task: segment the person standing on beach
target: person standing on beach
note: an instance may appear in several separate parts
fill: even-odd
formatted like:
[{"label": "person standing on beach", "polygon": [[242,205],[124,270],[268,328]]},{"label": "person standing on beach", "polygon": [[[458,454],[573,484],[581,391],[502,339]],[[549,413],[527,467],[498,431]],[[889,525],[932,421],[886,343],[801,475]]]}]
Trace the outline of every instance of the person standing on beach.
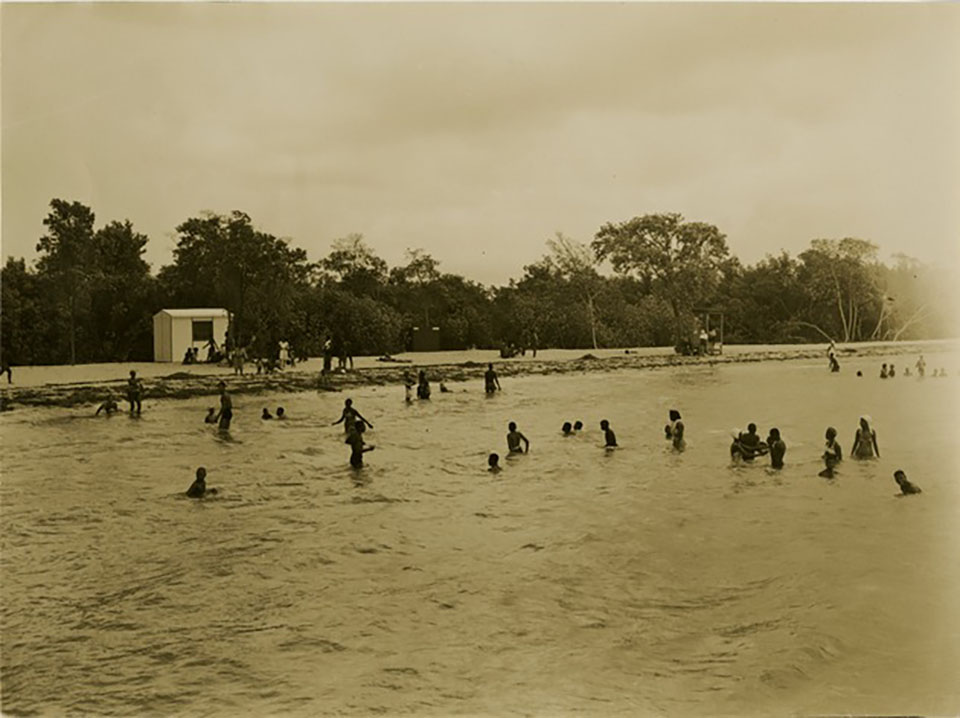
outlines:
[{"label": "person standing on beach", "polygon": [[228,431],[230,427],[232,419],[232,400],[227,391],[225,382],[221,380],[218,385],[220,392],[220,410],[217,415],[216,419],[220,431]]},{"label": "person standing on beach", "polygon": [[128,379],[127,398],[130,405],[130,414],[134,415],[134,408],[138,417],[141,414],[142,404],[142,397],[144,389],[142,382],[137,376],[136,371],[132,370],[129,372],[130,378]]},{"label": "person standing on beach", "polygon": [[344,407],[340,418],[331,425],[336,425],[342,422],[344,423],[345,432],[349,433],[357,422],[373,428],[373,425],[363,417],[353,406],[352,399],[347,398],[344,403]]},{"label": "person standing on beach", "polygon": [[0,365],[0,374],[7,374],[8,385],[12,383],[12,370],[10,364],[4,359]]},{"label": "person standing on beach", "polygon": [[412,402],[413,394],[413,388],[416,383],[413,376],[409,370],[405,370],[403,376],[405,392],[405,400],[408,404]]},{"label": "person standing on beach", "polygon": [[492,394],[498,390],[502,390],[499,381],[497,374],[494,370],[492,363],[488,363],[488,368],[484,375],[485,385],[485,392],[488,394]]},{"label": "person standing on beach", "polygon": [[856,431],[851,453],[854,458],[861,459],[879,458],[880,456],[877,441],[876,432],[870,426],[871,418],[866,415],[860,417],[859,422],[859,426]]},{"label": "person standing on beach", "polygon": [[324,340],[322,349],[323,357],[323,366],[322,373],[326,374],[330,372],[332,368],[332,356],[333,352],[332,347],[332,339],[328,334]]},{"label": "person standing on beach", "polygon": [[[507,436],[508,449],[511,454],[522,453],[528,453],[530,442],[522,433],[518,431],[516,422],[510,422],[508,426],[509,432]],[[520,443],[524,441],[525,448],[521,449]]]}]

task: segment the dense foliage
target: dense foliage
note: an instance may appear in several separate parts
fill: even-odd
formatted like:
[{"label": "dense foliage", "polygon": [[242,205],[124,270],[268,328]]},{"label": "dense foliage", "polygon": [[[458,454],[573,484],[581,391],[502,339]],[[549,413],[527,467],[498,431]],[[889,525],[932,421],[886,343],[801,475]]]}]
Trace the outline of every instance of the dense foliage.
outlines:
[{"label": "dense foliage", "polygon": [[689,335],[696,310],[708,306],[724,310],[726,343],[766,343],[934,338],[954,335],[955,320],[946,301],[950,279],[904,255],[891,267],[880,262],[875,244],[862,239],[816,240],[796,258],[784,253],[745,267],[729,252],[725,236],[712,224],[686,221],[678,214],[650,214],[600,227],[590,246],[559,234],[547,242],[545,256],[504,287],[487,287],[441,270],[440,262],[421,250],[408,251],[405,264],[391,268],[358,234],[339,239],[320,263],[310,263],[304,251],[258,228],[244,212],[187,218],[180,226],[172,263],[153,275],[142,257],[148,239],[127,222],[112,221],[96,229],[94,211],[80,203],[53,199],[34,266],[10,257],[2,271],[2,351],[4,361],[17,364],[143,360],[152,359],[152,315],[161,308],[224,307],[232,312],[231,336],[257,356],[271,356],[280,340],[287,339],[300,354],[318,355],[327,336],[346,344],[354,354],[394,353],[408,349],[413,326],[440,326],[442,349],[503,346],[580,348],[672,345]]}]

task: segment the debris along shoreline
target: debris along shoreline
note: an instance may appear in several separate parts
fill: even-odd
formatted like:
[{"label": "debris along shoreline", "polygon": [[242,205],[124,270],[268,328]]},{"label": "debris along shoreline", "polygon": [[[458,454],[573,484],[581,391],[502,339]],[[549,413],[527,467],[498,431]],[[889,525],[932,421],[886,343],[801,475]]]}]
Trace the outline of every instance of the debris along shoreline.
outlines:
[{"label": "debris along shoreline", "polygon": [[[404,372],[425,369],[431,381],[455,382],[481,379],[486,369],[487,361],[464,362],[418,366],[414,363],[357,369],[349,372],[323,375],[319,372],[295,371],[286,373],[233,375],[229,374],[207,375],[177,372],[161,377],[143,379],[145,400],[186,398],[217,395],[219,381],[226,382],[229,392],[235,395],[319,390],[336,392],[350,387],[369,386],[402,385]],[[780,350],[768,349],[702,357],[691,357],[674,354],[650,355],[625,353],[599,359],[588,352],[576,359],[556,359],[515,362],[493,360],[500,377],[633,369],[646,369],[683,366],[689,367],[751,362],[823,359],[826,372],[826,355],[822,345],[811,345],[809,349],[792,347]],[[21,406],[73,407],[101,402],[111,392],[119,401],[125,398],[126,386],[122,364],[117,364],[119,379],[21,387],[14,385],[0,387],[0,409],[8,410]],[[920,353],[932,354],[952,350],[954,341],[945,340],[941,343],[895,343],[857,347],[847,346],[838,350],[841,358],[866,357]]]}]

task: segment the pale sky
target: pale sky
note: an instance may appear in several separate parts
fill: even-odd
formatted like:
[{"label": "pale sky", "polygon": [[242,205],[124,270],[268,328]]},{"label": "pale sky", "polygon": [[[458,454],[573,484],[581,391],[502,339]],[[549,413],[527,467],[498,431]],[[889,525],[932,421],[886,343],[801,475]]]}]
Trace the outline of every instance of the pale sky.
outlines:
[{"label": "pale sky", "polygon": [[101,224],[126,217],[151,238],[146,257],[155,270],[171,260],[177,224],[201,211],[244,210],[262,230],[288,238],[319,260],[335,238],[358,232],[392,265],[402,261],[405,247],[425,249],[441,261],[441,268],[486,283],[504,283],[546,252],[545,241],[557,231],[588,242],[602,223],[667,210],[716,225],[727,234],[731,250],[747,264],[784,248],[796,254],[813,238],[855,236],[878,242],[883,259],[899,251],[932,263],[959,262],[960,246],[960,4],[425,4],[2,4],[2,25],[2,254],[33,258],[51,197],[89,203]]}]

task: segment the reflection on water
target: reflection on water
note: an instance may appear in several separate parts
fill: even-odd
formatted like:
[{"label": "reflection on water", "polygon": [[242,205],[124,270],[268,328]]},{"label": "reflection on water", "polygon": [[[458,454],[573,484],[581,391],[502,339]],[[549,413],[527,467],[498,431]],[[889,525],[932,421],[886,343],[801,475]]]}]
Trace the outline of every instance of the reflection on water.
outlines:
[{"label": "reflection on water", "polygon": [[[92,418],[80,410],[18,410],[0,418],[3,442],[2,606],[4,707],[8,713],[188,714],[585,714],[956,713],[958,698],[960,574],[956,560],[958,491],[956,477],[957,362],[951,357],[949,379],[879,381],[868,361],[831,376],[818,361],[510,379],[501,395],[486,400],[479,381],[407,406],[400,386],[353,391],[358,408],[376,425],[366,438],[377,446],[359,475],[351,470],[338,418],[344,394],[239,397],[230,441],[202,422],[208,400],[149,403],[141,420]],[[750,423],[779,427],[788,447],[785,470],[728,465],[729,428]],[[817,477],[824,428],[836,425],[846,453],[861,413],[872,414],[883,458],[869,463],[845,462],[832,483]],[[500,475],[485,471],[489,451],[505,454],[506,423],[513,419],[531,441],[531,454],[506,460]],[[681,409],[687,429],[687,452],[675,455],[661,433],[670,407]],[[214,500],[192,501],[182,496],[199,464],[208,468],[207,485],[222,491]],[[901,467],[925,491],[920,497],[896,499],[892,472]],[[598,423],[608,418],[622,447],[605,453]],[[259,412],[283,404],[291,419],[261,423]],[[559,426],[581,418],[588,430],[564,439]]]}]

